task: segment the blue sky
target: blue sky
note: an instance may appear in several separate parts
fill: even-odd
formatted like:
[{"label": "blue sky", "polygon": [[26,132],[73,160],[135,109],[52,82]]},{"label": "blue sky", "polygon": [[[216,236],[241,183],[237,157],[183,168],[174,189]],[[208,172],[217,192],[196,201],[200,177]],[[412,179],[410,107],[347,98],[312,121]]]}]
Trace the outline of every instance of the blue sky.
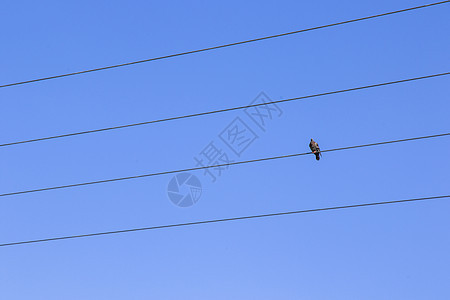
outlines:
[{"label": "blue sky", "polygon": [[[0,297],[5,299],[448,299],[450,274],[448,200],[355,209],[207,225],[0,248]],[[44,82],[0,89],[2,143],[131,123],[249,104],[262,92],[275,100],[448,71],[450,44],[449,4],[412,12],[220,50]],[[168,199],[167,188],[171,175],[1,198],[0,205],[0,243],[42,238],[283,211],[449,194],[450,139],[444,138],[328,153],[317,163],[312,156],[230,167],[214,183],[200,171],[193,173],[202,183],[202,196],[194,206],[179,208]],[[449,77],[420,81],[278,105],[282,112],[261,130],[240,111],[81,136],[0,148],[0,193],[193,167],[195,158],[213,140],[236,161],[308,151],[309,139],[314,138],[323,149],[449,132]],[[1,11],[0,84],[115,64],[275,34],[430,3],[422,1],[208,1],[3,1]],[[238,158],[220,140],[219,135],[237,116],[250,125],[258,137]]]}]

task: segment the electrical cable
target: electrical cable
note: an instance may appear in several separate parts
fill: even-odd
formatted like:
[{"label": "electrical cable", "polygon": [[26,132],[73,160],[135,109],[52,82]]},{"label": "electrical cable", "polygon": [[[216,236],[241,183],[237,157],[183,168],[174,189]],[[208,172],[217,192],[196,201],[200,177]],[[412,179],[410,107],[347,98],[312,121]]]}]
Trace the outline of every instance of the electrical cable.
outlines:
[{"label": "electrical cable", "polygon": [[443,195],[439,196],[427,197],[408,199],[378,202],[338,206],[321,208],[302,210],[283,212],[238,217],[191,222],[156,226],[137,228],[102,232],[58,237],[39,239],[7,243],[0,244],[0,247],[13,246],[62,240],[90,237],[133,232],[169,228],[180,227],[204,224],[216,223],[261,218],[299,214],[306,213],[327,211],[344,209],[393,204],[412,202],[448,198],[450,198],[450,195]]},{"label": "electrical cable", "polygon": [[[193,171],[211,168],[227,167],[233,165],[238,165],[257,162],[288,158],[312,154],[310,151],[305,153],[300,153],[270,157],[256,159],[244,161],[232,162],[208,166],[197,167],[182,169],[146,174],[101,180],[88,182],[57,186],[20,191],[6,193],[0,194],[1,197],[40,192],[53,190],[69,188],[84,186],[97,184],[114,182],[133,179],[149,177]],[[448,136],[450,135],[450,133],[444,133],[440,134],[395,140],[359,145],[350,146],[339,148],[324,150],[320,151],[323,153],[328,152],[339,151],[358,148],[368,147],[387,144],[397,143],[417,140]]]},{"label": "electrical cable", "polygon": [[380,17],[416,10],[439,5],[448,3],[450,0],[447,0],[408,8],[374,15],[324,25],[299,30],[273,35],[267,36],[231,43],[206,48],[183,52],[157,57],[108,66],[75,72],[46,77],[0,85],[0,88],[15,86],[60,78],[105,70],[110,69],[127,66],[175,57],[187,55],[229,47],[239,45],[276,38],[301,33],[346,24]]},{"label": "electrical cable", "polygon": [[0,144],[0,147],[4,147],[35,142],[37,142],[55,139],[75,136],[94,133],[127,128],[132,127],[177,120],[182,119],[202,116],[238,110],[261,106],[288,102],[330,95],[354,91],[378,87],[414,81],[433,78],[450,75],[450,72],[446,72],[411,78],[394,81],[386,82],[363,86],[339,90],[309,95],[293,98],[284,99],[262,103],[253,104],[244,106],[240,106],[216,110],[191,114],[172,117],[142,122],[103,128],[84,131],[58,135],[32,139],[12,142]]}]

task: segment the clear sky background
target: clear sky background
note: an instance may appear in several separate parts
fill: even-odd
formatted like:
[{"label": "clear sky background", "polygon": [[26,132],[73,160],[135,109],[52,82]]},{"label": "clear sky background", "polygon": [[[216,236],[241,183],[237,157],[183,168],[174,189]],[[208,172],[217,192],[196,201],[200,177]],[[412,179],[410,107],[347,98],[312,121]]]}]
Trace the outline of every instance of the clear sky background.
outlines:
[{"label": "clear sky background", "polygon": [[[0,248],[0,299],[343,299],[450,299],[450,264],[449,217],[450,201],[443,200],[344,210],[149,231]],[[449,71],[450,45],[450,3],[412,12],[220,50],[44,82],[0,89],[0,143],[29,139],[249,104],[262,91],[275,100]],[[168,198],[167,187],[172,175],[0,198],[0,243],[220,218],[450,194],[450,137],[434,139],[328,153],[318,163],[312,155],[228,168],[214,183],[200,171],[193,173],[202,181],[203,193],[197,204],[186,208],[176,207]],[[0,148],[0,193],[194,167],[194,159],[212,140],[236,161],[309,151],[309,138],[317,140],[322,149],[449,132],[449,77],[438,78],[278,105],[283,115],[272,119],[264,133],[240,111],[81,136]],[[0,11],[0,84],[24,80],[148,58],[279,33],[430,3],[426,1],[279,1],[2,1]],[[260,137],[238,158],[221,142],[218,135],[238,116]]]}]

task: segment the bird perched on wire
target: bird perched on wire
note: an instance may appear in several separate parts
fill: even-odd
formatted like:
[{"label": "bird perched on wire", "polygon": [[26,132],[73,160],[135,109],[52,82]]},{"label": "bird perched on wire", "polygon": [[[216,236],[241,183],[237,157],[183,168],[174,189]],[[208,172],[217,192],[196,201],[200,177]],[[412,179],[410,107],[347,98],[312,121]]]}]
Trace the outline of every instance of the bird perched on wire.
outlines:
[{"label": "bird perched on wire", "polygon": [[316,160],[320,160],[321,155],[322,157],[318,143],[316,142],[311,138],[311,140],[309,144],[309,146],[313,154],[315,154]]}]

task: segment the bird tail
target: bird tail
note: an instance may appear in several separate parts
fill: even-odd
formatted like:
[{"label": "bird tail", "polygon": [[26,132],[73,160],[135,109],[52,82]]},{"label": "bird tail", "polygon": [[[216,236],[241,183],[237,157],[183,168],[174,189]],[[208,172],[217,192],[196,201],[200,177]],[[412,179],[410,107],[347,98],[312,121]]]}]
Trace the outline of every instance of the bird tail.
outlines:
[{"label": "bird tail", "polygon": [[316,152],[315,155],[317,161],[320,160],[321,154],[320,152]]}]

